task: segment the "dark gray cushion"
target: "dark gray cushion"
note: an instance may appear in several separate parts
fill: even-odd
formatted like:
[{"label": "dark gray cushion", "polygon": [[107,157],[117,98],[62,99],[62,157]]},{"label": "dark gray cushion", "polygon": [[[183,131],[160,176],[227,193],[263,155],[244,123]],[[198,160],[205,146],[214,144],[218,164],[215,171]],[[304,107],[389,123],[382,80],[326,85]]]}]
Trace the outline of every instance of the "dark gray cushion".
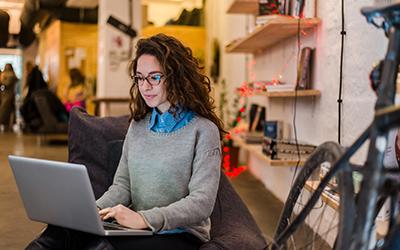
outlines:
[{"label": "dark gray cushion", "polygon": [[[102,195],[111,183],[121,155],[123,142],[128,126],[128,117],[108,117],[102,118],[90,116],[82,109],[74,107],[71,111],[69,126],[69,161],[86,165],[88,170],[96,198]],[[225,249],[233,249],[237,250],[246,249],[265,249],[266,243],[261,232],[246,206],[234,189],[225,175],[221,173],[221,177],[215,206],[211,218],[211,240],[201,247],[202,250]]]},{"label": "dark gray cushion", "polygon": [[211,236],[212,240],[204,244],[200,249],[202,250],[233,249],[237,250],[260,249],[266,249],[266,242],[260,230],[245,204],[234,189],[226,176],[222,172],[215,206],[211,216]]},{"label": "dark gray cushion", "polygon": [[[70,162],[84,164],[87,168],[96,199],[100,197],[107,189],[110,185],[118,163],[120,156],[112,154],[113,150],[113,141],[118,140],[124,140],[129,124],[129,116],[115,117],[98,117],[88,115],[85,110],[75,106],[70,113],[68,132],[68,148],[69,152],[68,161]],[[119,148],[115,148],[117,153]]]}]

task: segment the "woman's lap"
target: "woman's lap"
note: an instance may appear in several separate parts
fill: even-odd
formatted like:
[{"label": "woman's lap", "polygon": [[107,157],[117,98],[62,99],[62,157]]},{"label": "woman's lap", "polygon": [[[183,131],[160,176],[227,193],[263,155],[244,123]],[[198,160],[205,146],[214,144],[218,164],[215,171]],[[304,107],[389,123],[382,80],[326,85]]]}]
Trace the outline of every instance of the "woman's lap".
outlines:
[{"label": "woman's lap", "polygon": [[185,250],[198,249],[201,245],[201,241],[195,236],[189,233],[178,233],[176,234],[166,234],[149,236],[131,237],[122,236],[114,237],[107,237],[107,239],[115,249],[131,249],[150,250],[154,249],[173,250]]},{"label": "woman's lap", "polygon": [[30,250],[43,249],[111,249],[131,249],[129,250],[136,249],[145,250],[149,249],[172,250],[184,250],[199,249],[202,243],[198,238],[193,235],[188,233],[172,234],[164,234],[160,235],[156,234],[152,236],[116,236],[102,237],[91,234],[55,226],[49,225],[47,229],[36,239],[28,245],[26,249]]}]

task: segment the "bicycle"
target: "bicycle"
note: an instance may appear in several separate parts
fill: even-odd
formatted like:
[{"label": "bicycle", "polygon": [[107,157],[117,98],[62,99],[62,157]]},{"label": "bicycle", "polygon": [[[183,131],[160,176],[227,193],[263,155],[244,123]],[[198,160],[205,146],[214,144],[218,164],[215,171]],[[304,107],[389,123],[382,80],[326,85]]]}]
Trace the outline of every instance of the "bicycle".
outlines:
[{"label": "bicycle", "polygon": [[[366,17],[367,21],[377,27],[382,28],[389,39],[387,52],[384,59],[373,71],[373,87],[377,94],[374,120],[349,148],[345,149],[336,143],[332,142],[327,142],[320,145],[305,163],[302,169],[297,176],[290,191],[282,212],[274,238],[269,248],[274,249],[291,249],[296,241],[296,235],[305,225],[309,214],[319,210],[326,210],[326,204],[318,203],[324,190],[334,178],[338,178],[340,198],[337,225],[329,225],[327,233],[334,235],[335,239],[333,245],[333,249],[400,249],[400,225],[397,220],[399,205],[399,199],[400,182],[398,178],[400,174],[400,169],[388,169],[383,167],[384,152],[387,145],[388,133],[391,129],[400,126],[400,106],[394,106],[397,74],[400,60],[400,4],[393,4],[388,6],[377,8],[370,7],[361,9],[361,13]],[[386,235],[381,235],[381,239],[374,241],[370,239],[376,234],[373,229],[376,216],[389,197],[390,205],[389,223]],[[313,178],[323,162],[331,163],[331,168],[319,182],[318,186],[313,193],[308,190],[308,200],[304,202],[303,190]],[[350,159],[367,140],[369,139],[368,155],[364,166],[359,166],[351,163]],[[355,172],[363,176],[359,192],[355,193],[353,176]],[[311,244],[321,241],[320,236],[313,235],[310,242],[305,242],[300,248],[310,248]],[[322,243],[321,248],[330,247]],[[379,18],[384,21],[378,23]]]}]

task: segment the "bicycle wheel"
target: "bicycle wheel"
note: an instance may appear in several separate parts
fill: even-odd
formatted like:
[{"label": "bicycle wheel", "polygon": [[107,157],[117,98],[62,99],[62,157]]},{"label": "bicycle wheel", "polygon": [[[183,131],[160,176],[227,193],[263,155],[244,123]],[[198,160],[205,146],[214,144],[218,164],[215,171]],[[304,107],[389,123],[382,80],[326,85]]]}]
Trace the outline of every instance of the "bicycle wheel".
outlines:
[{"label": "bicycle wheel", "polygon": [[310,156],[307,160],[296,178],[290,191],[278,224],[274,237],[275,243],[272,242],[271,249],[330,249],[334,243],[336,237],[327,242],[323,239],[330,235],[337,236],[337,231],[339,220],[339,201],[334,201],[336,197],[331,189],[331,193],[324,193],[319,201],[304,222],[298,226],[296,232],[286,239],[280,239],[280,236],[290,223],[293,218],[300,212],[302,208],[307,202],[313,191],[318,185],[318,181],[320,177],[320,172],[321,164],[328,164],[332,165],[342,156],[344,149],[338,144],[334,142],[325,142],[318,147]]}]

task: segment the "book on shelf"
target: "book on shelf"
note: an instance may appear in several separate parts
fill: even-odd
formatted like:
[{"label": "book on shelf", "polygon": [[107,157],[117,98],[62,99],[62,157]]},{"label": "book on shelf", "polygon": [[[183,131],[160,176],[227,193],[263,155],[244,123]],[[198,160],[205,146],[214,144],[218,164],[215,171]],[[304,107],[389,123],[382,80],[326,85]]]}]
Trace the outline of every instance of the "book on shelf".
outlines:
[{"label": "book on shelf", "polygon": [[259,0],[258,3],[259,11],[259,15],[265,15],[278,14],[279,12],[278,5],[279,7],[279,1],[277,0]]},{"label": "book on shelf", "polygon": [[296,0],[294,12],[294,16],[301,17],[302,17],[304,13],[303,12],[305,1],[303,0]]},{"label": "book on shelf", "polygon": [[297,17],[306,18],[314,18],[315,16],[315,0],[294,0],[295,2],[293,10],[291,14],[292,15]]},{"label": "book on shelf", "polygon": [[264,141],[263,140],[264,137],[262,132],[244,132],[246,133],[241,133],[240,136],[245,142],[245,143],[252,144],[260,144]]},{"label": "book on shelf", "polygon": [[267,92],[277,92],[290,91],[294,91],[296,87],[295,85],[289,84],[277,84],[273,85],[267,85],[266,88]]},{"label": "book on shelf", "polygon": [[276,15],[280,15],[293,16],[303,18],[315,18],[315,0],[259,0],[259,9],[258,16],[261,18],[256,18],[256,24],[259,25],[265,24],[267,22]]},{"label": "book on shelf", "polygon": [[263,131],[264,123],[266,115],[266,108],[262,106],[255,104],[251,104],[249,112],[249,124],[248,131],[251,132],[260,132],[262,135]]},{"label": "book on shelf", "polygon": [[277,14],[290,16],[294,16],[304,18],[315,18],[315,0],[260,0],[259,3],[259,15],[268,15]]},{"label": "book on shelf", "polygon": [[282,15],[291,15],[291,12],[292,0],[280,0],[278,1],[279,3],[279,13]]},{"label": "book on shelf", "polygon": [[313,49],[309,47],[305,47],[301,50],[300,59],[298,63],[297,72],[296,88],[300,90],[305,89],[311,89],[311,81],[312,65]]}]

